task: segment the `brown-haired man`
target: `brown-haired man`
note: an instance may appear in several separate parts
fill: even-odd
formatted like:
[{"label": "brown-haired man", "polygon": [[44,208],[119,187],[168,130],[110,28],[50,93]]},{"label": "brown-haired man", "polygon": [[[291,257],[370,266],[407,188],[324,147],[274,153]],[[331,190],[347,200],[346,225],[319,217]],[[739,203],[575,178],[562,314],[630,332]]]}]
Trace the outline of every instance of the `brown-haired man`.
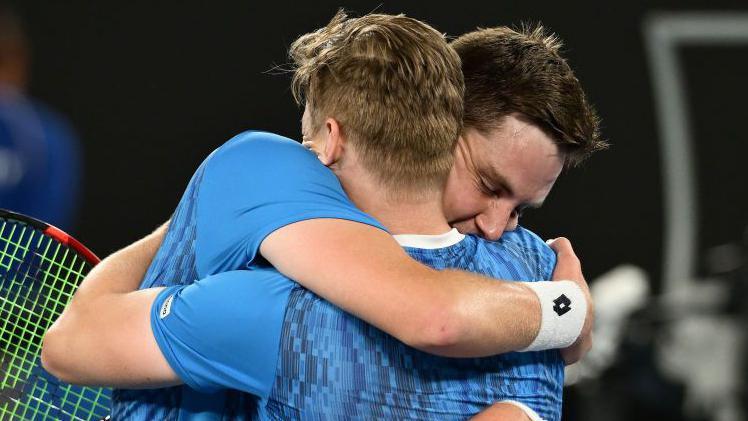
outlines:
[{"label": "brown-haired man", "polygon": [[[608,146],[600,137],[598,115],[587,101],[581,85],[566,61],[559,53],[562,42],[539,27],[516,30],[505,27],[482,29],[462,35],[450,44],[460,56],[466,85],[464,127],[456,149],[455,162],[446,188],[444,209],[451,224],[462,232],[477,233],[488,239],[497,240],[503,231],[514,229],[524,208],[540,207],[558,173],[558,164],[575,167],[594,152]],[[553,160],[545,149],[554,145],[560,153],[561,160]],[[467,184],[477,188],[466,189]]]},{"label": "brown-haired man", "polygon": [[[509,349],[517,349],[525,346],[531,341],[525,341],[520,345],[515,343],[507,347],[508,342],[514,342],[511,338],[498,339],[496,333],[489,333],[486,337],[472,336],[479,331],[492,331],[485,326],[485,311],[497,313],[494,300],[498,299],[506,303],[506,299],[512,296],[512,300],[522,301],[523,291],[503,284],[501,293],[495,286],[501,284],[494,281],[494,287],[475,277],[470,278],[463,275],[462,283],[458,284],[447,281],[442,284],[423,283],[427,288],[419,287],[418,279],[411,285],[401,283],[392,285],[392,270],[400,270],[396,261],[379,254],[380,247],[371,248],[372,242],[359,245],[350,243],[350,239],[355,238],[355,234],[364,235],[364,231],[356,232],[357,224],[332,220],[312,220],[297,223],[279,228],[262,241],[262,245],[258,247],[261,254],[282,271],[288,270],[293,272],[294,268],[278,259],[281,252],[302,255],[310,244],[308,239],[312,239],[312,246],[317,238],[333,231],[339,231],[342,223],[344,235],[337,233],[339,240],[349,240],[347,250],[342,251],[338,250],[331,254],[326,250],[325,259],[334,264],[333,272],[340,266],[350,265],[351,257],[360,259],[364,253],[368,253],[367,257],[374,266],[379,266],[378,276],[385,272],[384,282],[379,283],[379,288],[371,293],[367,291],[366,281],[354,278],[357,282],[353,284],[348,280],[342,278],[350,277],[350,273],[344,273],[338,284],[315,283],[311,276],[303,272],[299,273],[301,283],[334,302],[338,303],[344,308],[413,345],[429,351],[446,355],[487,355]],[[377,216],[393,232],[401,231],[404,218],[409,224],[410,230],[420,230],[425,233],[443,232],[443,227],[439,226],[438,218],[440,213],[433,212],[433,195],[440,196],[440,190],[435,188],[445,176],[446,172],[441,175],[435,169],[433,177],[423,177],[415,179],[392,178],[377,172],[377,168],[387,167],[379,163],[384,159],[373,143],[357,142],[366,136],[370,140],[381,139],[375,136],[382,131],[381,127],[369,132],[363,131],[364,135],[347,125],[348,114],[359,112],[366,117],[372,116],[357,109],[356,105],[366,106],[365,100],[372,98],[363,96],[358,104],[346,105],[334,111],[330,111],[337,105],[338,98],[326,102],[330,108],[326,109],[325,105],[315,108],[315,98],[313,94],[317,88],[323,89],[325,85],[324,78],[317,80],[313,78],[306,82],[302,82],[308,96],[310,107],[305,119],[308,135],[312,138],[321,134],[329,140],[322,142],[311,142],[323,161],[331,167],[341,179],[346,191],[359,206]],[[480,291],[489,293],[470,302],[478,307],[470,306],[461,309],[459,317],[463,319],[477,316],[474,324],[467,326],[467,336],[441,343],[437,341],[408,341],[407,335],[399,336],[403,324],[411,324],[403,329],[407,332],[414,328],[429,330],[433,329],[442,330],[447,326],[438,321],[443,320],[440,314],[446,309],[436,306],[425,321],[420,315],[414,318],[412,315],[423,309],[418,302],[424,300],[420,293],[425,293],[429,299],[443,297],[445,292],[450,295],[462,296],[466,291],[473,293]],[[125,288],[114,291],[105,287],[106,277],[118,274],[109,268],[99,270],[96,276],[102,281],[88,281],[82,288],[78,296],[90,295],[87,301],[79,307],[88,307],[89,312],[95,305],[97,291],[103,295],[109,294],[109,300],[122,300],[122,304],[130,304],[134,301],[143,301],[143,296],[148,306],[156,295],[152,292],[142,292],[139,297],[133,298],[134,294],[121,294]],[[89,370],[88,374],[78,377],[74,369],[70,378],[80,381],[98,382],[101,378],[117,380],[103,382],[125,382],[142,381],[143,371],[134,374],[131,370],[122,370],[118,373],[109,372],[103,375],[89,371],[105,371],[112,368],[117,369],[116,365],[127,359],[127,355],[119,355],[110,359],[109,364],[103,363],[96,368],[80,367],[80,369]],[[159,243],[161,239],[155,236],[140,244],[140,252],[138,246],[124,249],[119,256],[147,256],[154,251],[148,248]],[[325,62],[324,58],[329,49],[334,48],[335,43],[325,41],[312,47],[313,57],[323,57],[322,61],[318,63],[320,69],[329,69],[332,64],[341,64],[337,61]],[[162,358],[161,364],[164,371],[155,375],[149,374],[150,382],[162,381],[168,383],[177,380],[166,363]],[[406,72],[409,78],[413,79],[419,88],[429,87],[433,89],[432,85],[418,85],[417,66],[405,65],[402,70]],[[442,125],[442,120],[427,107],[418,117],[425,120],[439,121],[436,126]],[[316,259],[302,258],[300,264],[297,259],[296,265],[309,269],[321,263]],[[385,159],[420,168],[420,163],[411,161],[414,155],[405,160],[401,157],[389,158]],[[424,187],[434,193],[427,198],[421,195],[410,195],[405,192],[419,190]],[[370,63],[369,70],[375,72],[387,72],[386,66]],[[387,187],[386,191],[378,194],[375,188],[378,184],[383,184]],[[439,96],[436,101],[444,101],[443,94],[453,88],[449,88],[445,91],[435,91]],[[369,232],[369,237],[376,243],[381,243],[386,250],[385,244]],[[82,322],[94,325],[92,330],[97,331],[102,322]],[[326,117],[328,112],[337,112],[341,119]],[[402,118],[402,109],[397,110],[389,114]],[[397,216],[389,208],[393,206],[398,206],[400,210]],[[391,123],[396,120],[388,119],[386,112],[382,117],[384,122]],[[437,132],[432,125],[430,132],[428,127],[425,134],[432,135]],[[395,136],[390,139],[396,147],[400,138]],[[400,91],[398,84],[391,84],[392,91]],[[403,304],[414,302],[415,311]],[[459,118],[454,126],[456,135],[459,128]],[[155,345],[151,336],[150,350],[154,351]],[[403,301],[403,290],[411,294]],[[345,22],[332,21],[331,25],[339,24],[345,26]],[[442,291],[435,294],[425,291],[428,289]],[[572,271],[578,272],[578,267],[572,262]],[[375,50],[363,50],[367,53],[380,53]],[[377,37],[376,33],[370,35],[367,31],[366,37]],[[336,80],[343,73],[338,73],[331,80]],[[58,331],[64,331],[61,324],[57,325]],[[142,362],[143,354],[134,359]],[[393,165],[389,168],[396,171],[399,166]],[[418,277],[426,274],[422,272],[418,274],[410,272]],[[66,375],[64,370],[55,370],[61,374]],[[433,107],[444,109],[446,104],[442,103],[440,107]],[[324,110],[323,114],[315,114],[318,110]],[[570,251],[562,249],[562,256]],[[317,130],[308,131],[310,125]],[[149,329],[145,329],[145,337],[149,334]],[[433,152],[423,151],[426,155],[430,153],[435,156]],[[310,236],[298,238],[298,234]],[[117,333],[113,335],[121,338],[121,333]],[[386,96],[382,101],[386,101],[391,98]],[[326,246],[326,243],[315,243],[319,245]],[[147,323],[143,323],[141,327],[147,327]],[[459,302],[466,303],[462,297]],[[382,108],[383,112],[391,108]],[[496,317],[490,323],[496,323]],[[299,230],[299,225],[306,227]],[[520,331],[526,327],[519,326]],[[101,343],[100,336],[96,341]],[[122,297],[130,295],[130,299]],[[173,304],[169,301],[168,308]],[[170,240],[167,234],[166,242]],[[98,299],[102,304],[104,299]],[[137,305],[142,310],[141,303]],[[437,321],[436,326],[431,322]],[[318,99],[319,103],[326,103]],[[364,226],[364,230],[371,230]],[[130,268],[137,272],[137,268]],[[515,332],[522,336],[522,332]],[[159,379],[159,375],[166,376]],[[414,185],[421,186],[415,189]],[[110,324],[107,329],[112,329]],[[81,326],[74,330],[80,330]],[[451,107],[446,105],[447,110]],[[58,332],[57,337],[62,335]],[[441,167],[437,164],[435,168]]]}]

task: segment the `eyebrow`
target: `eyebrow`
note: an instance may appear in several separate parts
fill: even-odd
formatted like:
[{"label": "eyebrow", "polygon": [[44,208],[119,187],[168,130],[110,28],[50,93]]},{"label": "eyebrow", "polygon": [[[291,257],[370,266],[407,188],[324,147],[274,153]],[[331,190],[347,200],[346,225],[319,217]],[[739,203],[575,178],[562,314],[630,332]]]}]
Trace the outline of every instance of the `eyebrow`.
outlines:
[{"label": "eyebrow", "polygon": [[492,167],[488,175],[490,180],[494,183],[498,183],[503,190],[507,191],[510,195],[514,195],[515,191],[510,182],[501,174],[496,172]]},{"label": "eyebrow", "polygon": [[[510,182],[502,175],[491,168],[489,175],[490,179],[498,183],[500,187],[513,196],[515,195],[515,190],[512,186]],[[524,202],[519,205],[518,208],[525,209],[537,209],[543,206],[545,200],[541,200],[536,202]]]}]

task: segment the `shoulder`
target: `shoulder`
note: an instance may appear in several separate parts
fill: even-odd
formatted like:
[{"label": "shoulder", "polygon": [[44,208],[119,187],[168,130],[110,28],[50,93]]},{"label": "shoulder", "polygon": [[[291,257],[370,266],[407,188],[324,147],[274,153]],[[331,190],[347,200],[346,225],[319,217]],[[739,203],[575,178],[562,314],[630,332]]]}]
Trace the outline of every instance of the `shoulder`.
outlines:
[{"label": "shoulder", "polygon": [[518,250],[531,250],[541,252],[548,252],[553,253],[552,249],[535,233],[518,225],[514,231],[505,231],[499,239],[495,241],[491,241],[474,235],[468,235],[465,239],[476,243],[481,246],[493,249],[508,249],[509,251]]},{"label": "shoulder", "polygon": [[552,272],[556,262],[556,256],[552,249],[535,233],[522,227],[517,227],[516,230],[505,232],[499,240],[494,242],[482,240],[482,244],[489,249],[501,249],[519,261],[524,262],[529,268],[534,277],[538,280],[543,280],[550,279]]},{"label": "shoulder", "polygon": [[533,232],[522,227],[518,226],[515,230],[505,234],[506,239],[501,239],[507,242],[519,246],[521,251],[528,260],[535,263],[538,274],[542,279],[550,279],[556,264],[556,255],[549,245]]},{"label": "shoulder", "polygon": [[301,144],[294,140],[283,136],[268,132],[250,130],[240,133],[229,140],[213,152],[214,157],[220,157],[228,155],[239,155],[244,157],[259,154],[264,156],[268,156],[272,154],[281,154],[293,156],[298,155],[308,156],[312,154],[304,148]]},{"label": "shoulder", "polygon": [[327,168],[322,165],[313,153],[302,146],[295,140],[272,133],[259,131],[246,131],[235,136],[214,151],[207,160],[208,169],[219,168],[230,171],[234,174],[250,173],[260,175],[264,174],[268,177],[291,172],[296,173],[305,171],[325,173]]},{"label": "shoulder", "polygon": [[552,249],[535,233],[523,227],[519,226],[515,229],[516,230],[505,232],[499,241],[509,246],[517,246],[524,249],[546,254],[549,253],[553,254]]}]

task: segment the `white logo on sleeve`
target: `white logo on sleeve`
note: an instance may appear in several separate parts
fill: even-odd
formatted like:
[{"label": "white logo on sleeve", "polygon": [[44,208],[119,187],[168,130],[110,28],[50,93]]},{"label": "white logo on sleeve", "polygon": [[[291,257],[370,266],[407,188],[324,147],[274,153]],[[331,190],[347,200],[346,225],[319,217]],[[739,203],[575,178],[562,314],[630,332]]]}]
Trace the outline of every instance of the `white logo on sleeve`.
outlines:
[{"label": "white logo on sleeve", "polygon": [[164,318],[170,314],[171,306],[174,297],[175,296],[171,295],[164,301],[161,307],[159,314],[160,319]]}]

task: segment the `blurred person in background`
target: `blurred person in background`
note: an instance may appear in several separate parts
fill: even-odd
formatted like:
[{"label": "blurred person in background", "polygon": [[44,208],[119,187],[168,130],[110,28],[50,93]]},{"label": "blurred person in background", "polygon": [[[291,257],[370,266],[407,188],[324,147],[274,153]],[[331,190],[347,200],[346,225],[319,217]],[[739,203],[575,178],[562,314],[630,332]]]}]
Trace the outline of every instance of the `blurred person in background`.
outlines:
[{"label": "blurred person in background", "polygon": [[68,230],[74,221],[75,205],[79,191],[80,169],[80,153],[77,139],[67,121],[60,115],[26,94],[29,76],[30,54],[29,44],[24,32],[21,21],[9,5],[0,2],[0,207],[32,216]]}]

